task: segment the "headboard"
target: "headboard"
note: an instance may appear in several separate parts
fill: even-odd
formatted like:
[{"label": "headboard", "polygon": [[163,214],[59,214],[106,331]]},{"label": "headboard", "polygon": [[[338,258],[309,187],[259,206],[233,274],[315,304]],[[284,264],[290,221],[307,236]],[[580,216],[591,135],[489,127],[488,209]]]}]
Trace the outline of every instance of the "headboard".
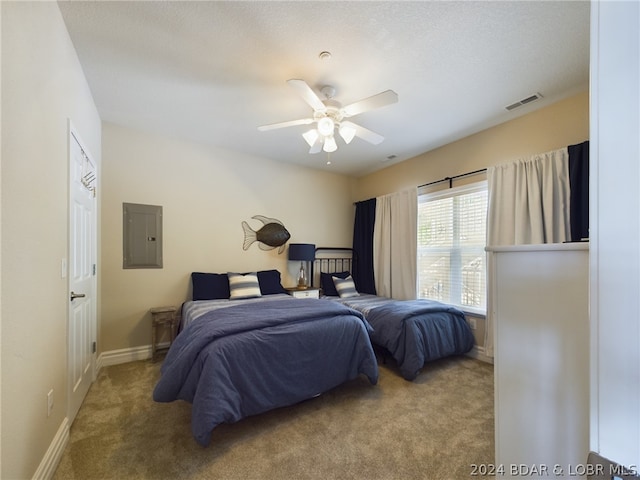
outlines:
[{"label": "headboard", "polygon": [[311,276],[312,286],[320,289],[320,273],[331,273],[347,271],[351,272],[355,255],[355,253],[352,248],[332,247],[316,247],[315,259],[312,263],[311,270]]}]

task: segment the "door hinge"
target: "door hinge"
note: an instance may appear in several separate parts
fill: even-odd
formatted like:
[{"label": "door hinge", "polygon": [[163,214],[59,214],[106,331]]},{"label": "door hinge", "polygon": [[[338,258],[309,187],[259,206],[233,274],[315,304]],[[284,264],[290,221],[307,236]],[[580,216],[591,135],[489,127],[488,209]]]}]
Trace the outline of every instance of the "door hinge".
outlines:
[{"label": "door hinge", "polygon": [[93,264],[92,267],[92,275],[95,276],[96,274],[96,264]]},{"label": "door hinge", "polygon": [[96,353],[97,347],[96,341],[92,342],[92,353]]}]

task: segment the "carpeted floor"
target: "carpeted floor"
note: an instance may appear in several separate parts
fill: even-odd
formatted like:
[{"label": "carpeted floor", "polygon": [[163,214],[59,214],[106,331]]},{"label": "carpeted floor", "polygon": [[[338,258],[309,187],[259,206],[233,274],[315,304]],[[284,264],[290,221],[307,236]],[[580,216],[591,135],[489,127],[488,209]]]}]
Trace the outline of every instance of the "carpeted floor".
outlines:
[{"label": "carpeted floor", "polygon": [[71,429],[70,438],[54,479],[253,479],[257,480],[320,479],[403,479],[453,480],[471,478],[472,464],[492,464],[494,457],[493,366],[467,357],[455,357],[427,365],[415,382],[407,382],[389,365],[381,365],[379,383],[373,387],[363,376],[311,400],[216,428],[209,447],[201,448],[190,434],[190,403],[156,404],[150,396],[159,375],[160,362],[143,361],[103,368],[88,394]]}]

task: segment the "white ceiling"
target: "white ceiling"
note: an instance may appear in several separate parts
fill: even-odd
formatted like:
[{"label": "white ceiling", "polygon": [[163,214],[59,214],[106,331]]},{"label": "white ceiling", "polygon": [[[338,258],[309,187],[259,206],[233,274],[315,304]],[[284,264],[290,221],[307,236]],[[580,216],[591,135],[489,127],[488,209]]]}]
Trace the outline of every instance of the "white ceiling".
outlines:
[{"label": "white ceiling", "polygon": [[[589,88],[589,1],[408,2],[322,1],[177,1],[62,1],[58,2],[102,119],[110,122],[271,159],[359,176],[407,159],[544,106]],[[294,78],[304,79],[317,91],[326,84],[336,87],[335,99],[345,105],[391,88],[398,94],[398,102],[349,119],[385,137],[377,147],[357,138],[347,145],[338,138],[338,151],[330,155],[331,165],[327,165],[327,153],[311,154],[301,135],[309,126],[296,126],[259,133],[259,125],[310,117],[311,109],[285,81]],[[539,92],[544,98],[509,112],[504,107]],[[318,58],[323,50],[333,54],[329,61]]]}]

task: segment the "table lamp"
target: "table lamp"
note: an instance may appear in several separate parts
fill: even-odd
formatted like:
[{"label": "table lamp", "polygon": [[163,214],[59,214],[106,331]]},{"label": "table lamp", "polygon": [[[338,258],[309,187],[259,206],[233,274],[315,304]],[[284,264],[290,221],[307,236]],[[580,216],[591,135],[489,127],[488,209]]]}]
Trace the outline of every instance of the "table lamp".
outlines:
[{"label": "table lamp", "polygon": [[306,262],[311,262],[315,260],[315,244],[291,243],[290,242],[289,247],[288,259],[292,261],[301,261],[298,277],[298,288],[307,288],[308,284],[308,279],[305,266]]}]

